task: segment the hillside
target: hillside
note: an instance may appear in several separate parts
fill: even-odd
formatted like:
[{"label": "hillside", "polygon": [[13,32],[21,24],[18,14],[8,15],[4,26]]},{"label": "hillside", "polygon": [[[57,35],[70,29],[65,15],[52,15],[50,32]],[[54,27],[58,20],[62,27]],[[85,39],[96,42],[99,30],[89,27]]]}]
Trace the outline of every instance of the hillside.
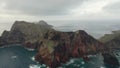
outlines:
[{"label": "hillside", "polygon": [[112,31],[112,34],[105,34],[105,36],[101,37],[100,40],[102,42],[109,48],[112,49],[120,49],[120,45],[119,47],[120,43],[120,30],[116,31]]},{"label": "hillside", "polygon": [[[26,48],[36,49],[38,52],[35,56],[35,60],[39,62],[41,64],[45,64],[51,68],[55,68],[61,65],[61,63],[65,63],[71,58],[82,58],[86,61],[90,60],[89,59],[87,56],[87,55],[91,55],[100,53],[101,52],[105,58],[105,63],[108,60],[110,60],[107,55],[106,52],[107,51],[108,55],[110,55],[109,57],[115,58],[116,59],[116,57],[115,57],[108,52],[110,51],[104,49],[106,49],[106,48],[103,43],[100,42],[94,38],[90,35],[85,32],[84,30],[80,30],[73,32],[65,32],[57,31],[54,29],[53,29],[51,25],[49,25],[44,21],[40,21],[36,23],[21,21],[16,21],[13,25],[10,31],[4,31],[1,37],[0,38],[0,46],[3,46],[13,44],[21,44]],[[118,64],[117,59],[116,61],[115,59],[116,64]],[[110,62],[114,62],[115,61],[113,60]],[[106,59],[107,58],[109,59]]]},{"label": "hillside", "polygon": [[92,54],[96,54],[102,51],[103,49],[103,44],[98,41],[91,36],[87,34],[84,30],[79,30],[75,32],[67,32],[53,31],[49,31],[45,34],[44,38],[39,45],[39,51],[36,56],[37,57],[35,57],[38,62],[41,63],[42,63],[42,62],[46,64],[52,68],[55,68],[61,64],[59,63],[64,63],[70,59],[71,57],[76,58],[80,57],[83,58],[87,56],[88,55]]},{"label": "hillside", "polygon": [[0,46],[8,44],[19,43],[23,43],[27,42],[25,43],[29,42],[33,43],[39,40],[40,38],[41,40],[44,34],[45,33],[49,30],[52,30],[52,26],[47,24],[46,22],[42,21],[40,21],[36,23],[27,22],[23,21],[15,21],[15,22],[11,28],[11,29],[12,30],[8,31],[5,30],[0,38],[1,38],[0,41]]},{"label": "hillside", "polygon": [[100,41],[104,43],[105,42],[107,42],[119,36],[120,36],[120,31],[119,30],[117,31],[112,31],[112,33],[110,34],[106,34],[98,40],[100,40]]}]

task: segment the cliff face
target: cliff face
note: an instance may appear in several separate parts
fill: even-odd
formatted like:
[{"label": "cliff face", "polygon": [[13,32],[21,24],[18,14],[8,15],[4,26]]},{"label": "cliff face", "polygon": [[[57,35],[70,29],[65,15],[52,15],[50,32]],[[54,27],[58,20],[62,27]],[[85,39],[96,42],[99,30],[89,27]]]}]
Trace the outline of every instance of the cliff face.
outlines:
[{"label": "cliff face", "polygon": [[119,47],[120,43],[120,31],[112,31],[112,34],[107,34],[104,36],[100,38],[100,41],[104,43],[107,48],[112,49],[120,49],[120,45]]},{"label": "cliff face", "polygon": [[113,66],[115,66],[115,68],[119,68],[120,64],[117,58],[114,53],[114,50],[118,49],[119,51],[120,47],[119,44],[120,46],[120,31],[113,31],[112,34],[107,34],[104,36],[100,38],[100,41],[104,43],[104,48],[108,48],[106,49],[107,51],[107,53],[103,53],[102,56],[103,54],[104,62],[105,64],[109,64]]},{"label": "cliff face", "polygon": [[105,43],[115,38],[120,36],[120,31],[119,30],[117,31],[112,31],[112,33],[110,34],[106,34],[98,40],[102,41],[101,42]]},{"label": "cliff face", "polygon": [[4,31],[1,37],[0,38],[0,46],[3,46],[9,44],[19,44],[20,42],[20,44],[25,41],[24,37],[26,36],[21,32],[18,30],[13,31],[15,32]]},{"label": "cliff face", "polygon": [[109,46],[109,49],[113,50],[120,49],[120,37],[117,37],[107,42],[105,42],[105,46],[106,44],[108,48]]},{"label": "cliff face", "polygon": [[[52,26],[47,24],[46,22],[42,21],[41,21],[37,23],[31,23],[23,21],[16,21],[13,25],[10,31],[4,31],[1,37],[0,38],[0,46],[6,45],[9,44],[23,44],[25,47],[30,48],[35,48],[39,51],[38,52],[35,57],[35,60],[39,62],[39,63],[43,63],[51,67],[51,68],[55,68],[59,66],[61,63],[65,63],[68,60],[73,57],[73,58],[77,58],[81,57],[86,60],[88,59],[86,55],[91,54],[95,54],[101,52],[101,51],[104,52],[104,50],[106,47],[101,43],[95,39],[91,36],[86,33],[85,31],[81,30],[79,30],[75,32],[63,32],[57,31],[53,29],[52,30]],[[105,56],[106,58],[106,55]]]},{"label": "cliff face", "polygon": [[32,40],[32,41],[43,37],[44,33],[53,28],[50,27],[52,26],[49,26],[46,22],[42,21],[41,21],[37,23],[31,23],[23,21],[16,21],[13,25],[11,29],[11,32],[15,32],[13,31],[18,30],[21,32],[25,35],[25,40],[30,41],[28,40]]},{"label": "cliff face", "polygon": [[45,33],[49,30],[53,29],[52,28],[52,26],[48,25],[46,22],[42,21],[41,21],[37,23],[31,23],[23,21],[16,21],[13,25],[10,31],[4,31],[1,37],[0,38],[0,46],[10,44],[15,44],[19,43],[22,44],[20,43],[24,44],[23,43],[27,46],[29,47],[29,45],[36,42],[40,39],[42,39],[42,38],[44,34]]},{"label": "cliff face", "polygon": [[52,68],[55,68],[61,64],[59,63],[64,63],[72,57],[76,58],[79,57],[83,57],[83,59],[86,55],[91,54],[95,54],[101,51],[102,49],[103,51],[103,47],[102,43],[99,42],[91,36],[86,33],[85,31],[81,30],[74,32],[65,32],[53,31],[49,31],[44,35],[44,39],[40,41],[42,42],[39,43],[39,51],[35,58],[36,58],[37,61],[41,63],[45,63],[46,64]]}]

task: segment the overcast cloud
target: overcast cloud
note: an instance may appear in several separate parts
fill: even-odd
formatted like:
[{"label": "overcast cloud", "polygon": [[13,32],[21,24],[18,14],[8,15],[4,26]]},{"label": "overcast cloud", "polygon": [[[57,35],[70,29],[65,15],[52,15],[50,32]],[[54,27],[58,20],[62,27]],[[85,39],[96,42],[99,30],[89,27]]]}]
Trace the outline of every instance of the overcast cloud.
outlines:
[{"label": "overcast cloud", "polygon": [[[78,25],[78,23],[82,25],[82,24],[86,22],[83,21],[92,21],[86,24],[89,26],[85,26],[90,28],[90,30],[91,32],[94,27],[89,25],[90,24],[93,22],[99,22],[99,23],[96,24],[102,24],[99,21],[107,20],[107,21],[111,20],[110,21],[115,27],[114,22],[115,21],[117,20],[117,25],[119,25],[120,17],[120,0],[0,0],[0,22],[1,24],[5,23],[14,24],[12,23],[16,20],[36,21],[43,20],[44,20],[48,22],[50,24],[52,24],[56,26],[66,25],[71,24],[71,27],[76,20]],[[0,34],[3,30],[4,29],[10,29],[11,26],[5,26],[8,28],[5,28],[1,27],[2,25],[0,27]],[[96,30],[94,31],[97,31],[97,27]],[[102,30],[106,30],[106,27],[105,29]],[[106,23],[105,21],[103,22]],[[108,22],[107,24],[109,24]],[[108,27],[110,27],[109,25]]]},{"label": "overcast cloud", "polygon": [[[106,19],[113,18],[114,15],[114,18],[118,19],[119,16],[120,18],[119,8],[120,10],[120,0],[33,0],[35,1],[31,0],[0,0],[0,17],[9,18],[13,17],[13,18],[17,17],[20,18],[30,16],[28,17],[33,17],[33,16],[44,19],[45,18],[47,17],[47,20],[55,20],[53,19],[62,20],[68,20],[73,19],[71,20],[77,19],[77,20],[81,19],[81,20],[85,19],[85,20],[89,18],[90,16],[93,19],[101,19],[99,18]],[[116,13],[117,11],[117,15]]]},{"label": "overcast cloud", "polygon": [[31,0],[18,0],[20,1],[16,0],[2,0],[1,3],[1,7],[4,12],[2,13],[6,13],[5,12],[9,14],[26,14],[36,16],[36,15],[43,16],[47,16],[52,15],[50,16],[58,15],[62,16],[60,15],[66,15],[70,13],[68,12],[72,10],[70,9],[72,9],[82,4],[80,3],[83,3],[83,0],[68,0],[70,1],[66,0],[33,0],[35,1]]}]

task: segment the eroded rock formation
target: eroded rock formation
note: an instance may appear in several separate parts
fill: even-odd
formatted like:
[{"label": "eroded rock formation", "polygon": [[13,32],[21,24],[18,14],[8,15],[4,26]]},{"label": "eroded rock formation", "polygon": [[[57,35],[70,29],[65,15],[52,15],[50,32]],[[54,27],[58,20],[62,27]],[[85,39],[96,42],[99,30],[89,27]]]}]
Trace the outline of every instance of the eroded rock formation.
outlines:
[{"label": "eroded rock formation", "polygon": [[[35,44],[38,40],[43,38],[43,36],[47,31],[52,29],[52,26],[47,24],[46,22],[42,21],[35,23],[23,21],[15,21],[15,22],[11,28],[11,29],[12,30],[8,31],[5,30],[0,38],[0,46],[6,45],[9,44],[24,44],[28,47],[32,48],[36,46],[33,46],[34,43]],[[31,44],[32,46],[30,46]]]},{"label": "eroded rock formation", "polygon": [[74,32],[68,32],[52,31],[48,31],[45,35],[43,41],[42,39],[39,45],[39,51],[35,58],[36,58],[36,59],[38,62],[46,64],[52,68],[55,68],[61,64],[59,63],[64,63],[69,60],[69,59],[73,57],[75,58],[82,57],[82,58],[89,54],[94,54],[98,53],[103,50],[103,46],[102,43],[101,43],[95,39],[91,36],[86,33],[85,31],[81,30]]},{"label": "eroded rock formation", "polygon": [[43,63],[51,67],[51,68],[55,68],[59,66],[61,63],[65,63],[67,61],[71,58],[81,58],[79,57],[86,59],[88,54],[95,54],[101,52],[103,53],[107,47],[106,47],[100,42],[95,39],[91,36],[87,34],[84,30],[80,30],[73,32],[62,32],[54,30],[50,24],[49,26],[46,22],[42,21],[38,22],[40,23],[31,23],[23,21],[16,21],[13,25],[10,31],[4,31],[1,37],[0,38],[0,46],[3,46],[9,44],[23,44],[24,47],[36,49],[38,50],[38,52],[35,57],[35,60],[39,62],[39,63]]},{"label": "eroded rock formation", "polygon": [[102,54],[104,58],[103,62],[104,60],[105,65],[108,65],[115,68],[119,68],[120,65],[118,60],[114,54],[112,53],[104,53]]},{"label": "eroded rock formation", "polygon": [[[113,51],[120,50],[120,45],[119,47],[120,43],[120,30],[116,31],[112,31],[112,34],[105,34],[105,36],[101,37],[100,40],[103,44],[104,42],[104,49],[105,47],[108,52],[107,53],[103,53],[104,61],[105,64],[109,64],[113,66],[117,66],[116,67],[117,68],[119,68],[119,64],[120,65],[118,60],[116,56],[115,57],[115,52]],[[114,68],[115,68],[115,67],[114,67]]]}]

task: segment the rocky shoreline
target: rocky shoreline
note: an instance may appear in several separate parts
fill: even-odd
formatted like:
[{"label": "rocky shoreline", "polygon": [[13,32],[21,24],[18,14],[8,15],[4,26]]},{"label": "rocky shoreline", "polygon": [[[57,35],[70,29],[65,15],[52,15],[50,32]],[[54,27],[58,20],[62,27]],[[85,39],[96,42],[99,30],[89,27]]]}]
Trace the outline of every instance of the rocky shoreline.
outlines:
[{"label": "rocky shoreline", "polygon": [[[38,51],[38,52],[35,57],[35,60],[40,63],[44,63],[45,64],[51,68],[55,68],[59,66],[60,66],[61,63],[65,63],[66,62],[71,58],[82,58],[86,61],[88,61],[90,59],[86,56],[88,55],[102,53],[104,54],[103,57],[106,58],[106,52],[108,52],[112,58],[112,55],[109,51],[105,50],[107,49],[104,44],[95,39],[84,31],[85,30],[80,30],[73,32],[63,32],[54,30],[51,25],[48,25],[45,21],[41,21],[37,23],[31,23],[23,21],[16,21],[13,25],[10,31],[4,31],[1,37],[0,38],[0,46],[4,46],[6,44],[21,44],[25,47],[31,49],[37,49]],[[113,60],[109,62],[111,62],[115,61],[117,65],[119,63],[118,60],[114,59]],[[115,57],[113,57],[113,58],[117,58]],[[105,60],[104,62],[106,62]]]}]

